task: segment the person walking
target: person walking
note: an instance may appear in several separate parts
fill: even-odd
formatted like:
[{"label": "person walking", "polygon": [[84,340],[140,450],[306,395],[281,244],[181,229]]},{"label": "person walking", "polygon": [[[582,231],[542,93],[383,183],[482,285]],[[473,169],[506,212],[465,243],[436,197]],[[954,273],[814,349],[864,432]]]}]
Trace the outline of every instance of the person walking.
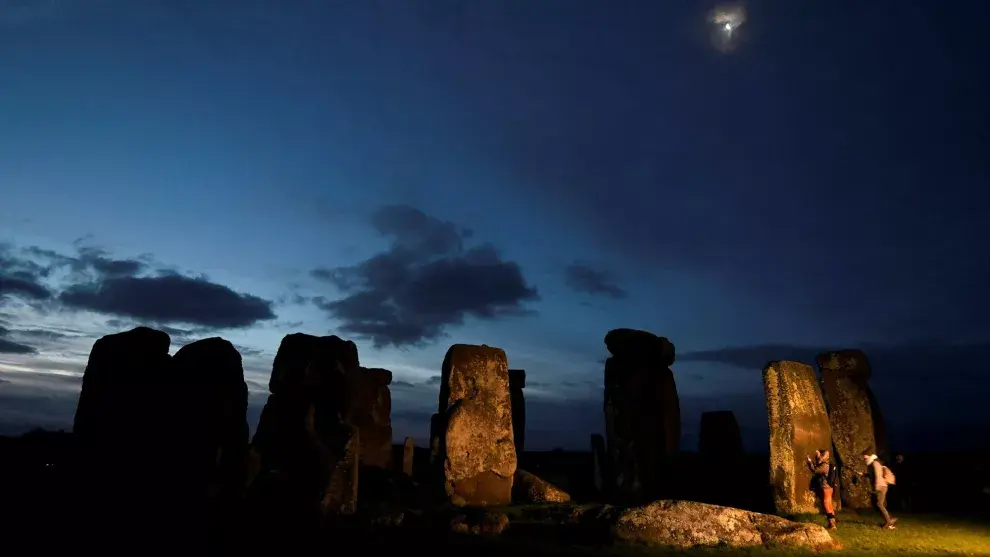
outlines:
[{"label": "person walking", "polygon": [[892,517],[887,510],[887,495],[889,486],[894,484],[896,481],[892,472],[878,459],[877,455],[868,450],[863,455],[868,471],[859,475],[869,478],[873,487],[874,499],[875,504],[885,520],[884,524],[880,527],[887,529],[894,529],[897,519]]},{"label": "person walking", "polygon": [[831,467],[829,450],[824,449],[820,449],[815,452],[814,458],[810,454],[807,458],[807,464],[813,475],[812,483],[822,500],[829,530],[836,529],[836,519],[834,510],[833,493],[833,488],[830,482],[830,475]]}]

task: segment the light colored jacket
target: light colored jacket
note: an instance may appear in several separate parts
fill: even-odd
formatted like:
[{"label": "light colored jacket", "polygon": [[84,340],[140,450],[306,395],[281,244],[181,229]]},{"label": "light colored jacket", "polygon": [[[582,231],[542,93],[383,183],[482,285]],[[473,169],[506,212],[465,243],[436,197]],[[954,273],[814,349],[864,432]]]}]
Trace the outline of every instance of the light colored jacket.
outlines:
[{"label": "light colored jacket", "polygon": [[879,460],[875,459],[870,465],[870,476],[872,477],[874,485],[874,490],[878,491],[887,488],[888,484],[884,478],[883,470],[883,466]]}]

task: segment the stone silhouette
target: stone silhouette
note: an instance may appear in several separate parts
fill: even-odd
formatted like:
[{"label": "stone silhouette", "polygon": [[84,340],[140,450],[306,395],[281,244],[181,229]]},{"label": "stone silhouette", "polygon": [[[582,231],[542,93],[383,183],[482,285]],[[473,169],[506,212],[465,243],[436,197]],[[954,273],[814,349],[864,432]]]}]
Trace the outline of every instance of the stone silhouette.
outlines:
[{"label": "stone silhouette", "polygon": [[819,506],[818,496],[812,488],[812,474],[806,463],[806,458],[816,450],[831,447],[832,443],[828,417],[815,374],[810,366],[798,362],[786,361],[774,361],[767,364],[763,371],[763,379],[768,415],[770,450],[770,471],[774,502],[778,512],[782,514],[817,513]]},{"label": "stone silhouette", "polygon": [[671,480],[670,459],[678,450],[681,431],[679,401],[672,371],[668,368],[674,362],[674,346],[667,339],[648,332],[628,329],[615,329],[606,334],[605,343],[612,355],[606,362],[604,406],[605,412],[607,449],[609,460],[610,482],[614,485],[618,496],[627,502],[639,502],[661,498],[669,489]]},{"label": "stone silhouette", "polygon": [[839,478],[842,506],[854,509],[872,509],[871,487],[867,481],[861,481],[857,473],[865,471],[861,456],[864,450],[874,451],[876,446],[875,426],[873,421],[870,390],[868,385],[871,369],[865,354],[858,350],[843,350],[819,354],[816,359],[821,374],[821,385],[826,397],[835,456],[841,464]]},{"label": "stone silhouette", "polygon": [[704,457],[714,460],[737,460],[744,455],[741,432],[733,411],[711,411],[702,413],[699,432],[699,453]]},{"label": "stone silhouette", "polygon": [[705,480],[698,488],[706,502],[729,505],[733,505],[741,501],[744,487],[736,472],[743,465],[744,455],[741,432],[733,411],[712,411],[702,413],[700,422],[698,452]]},{"label": "stone silhouette", "polygon": [[190,464],[194,469],[201,470],[211,478],[212,490],[227,497],[238,496],[244,484],[249,431],[246,415],[247,407],[247,391],[240,354],[230,342],[217,336],[187,344],[176,352],[172,359],[174,372],[187,382],[183,405],[173,415],[175,419],[174,437],[189,440],[196,449],[187,453],[191,460]]},{"label": "stone silhouette", "polygon": [[348,392],[343,403],[345,407],[344,420],[360,430],[360,464],[389,470],[392,466],[391,396],[389,386],[392,380],[392,373],[387,369],[352,368],[347,375]]},{"label": "stone silhouette", "polygon": [[438,462],[440,457],[440,442],[442,438],[442,431],[444,427],[444,420],[442,415],[438,413],[431,416],[430,425],[430,466],[432,470]]},{"label": "stone silhouette", "polygon": [[[102,549],[115,549],[106,545],[116,542],[121,530],[132,535],[160,539],[158,547],[168,552],[206,538],[209,508],[210,480],[216,478],[219,438],[213,436],[209,400],[214,395],[210,380],[193,376],[194,371],[186,368],[177,372],[169,355],[170,337],[164,332],[144,327],[105,336],[94,343],[85,371],[74,421],[74,435],[82,451],[80,472],[84,480],[75,502],[100,501],[102,512],[94,515],[84,512],[79,517],[84,523],[82,544],[99,543]],[[224,372],[236,375],[235,366],[220,365],[213,372],[217,383],[225,383]],[[155,533],[167,522],[173,531],[165,540]],[[168,510],[177,507],[188,509],[180,516],[171,516]],[[217,425],[217,430],[233,427],[232,420]],[[149,489],[153,491],[154,505],[146,505]],[[231,412],[236,412],[235,394],[230,397]],[[234,444],[232,431],[225,441]],[[144,509],[140,514],[131,511],[136,508]]]},{"label": "stone silhouette", "polygon": [[262,412],[251,448],[259,460],[258,469],[262,471],[277,471],[284,480],[281,485],[290,501],[298,508],[317,507],[326,512],[350,512],[356,506],[356,482],[360,437],[358,428],[345,422],[344,415],[347,408],[348,378],[357,372],[358,360],[356,346],[335,336],[319,337],[298,333],[285,336],[274,359],[270,385],[271,394]]},{"label": "stone silhouette", "polygon": [[402,460],[402,471],[406,476],[413,477],[414,473],[415,449],[414,441],[412,437],[406,437],[403,445]]},{"label": "stone silhouette", "polygon": [[439,451],[436,462],[442,467],[444,491],[447,498],[456,505],[484,506],[508,504],[511,500],[513,478],[517,464],[513,433],[507,362],[504,350],[487,346],[455,344],[448,351],[443,362],[438,409],[439,421],[437,425]]},{"label": "stone silhouette", "polygon": [[523,391],[526,383],[526,375],[525,370],[515,369],[508,370],[509,376],[510,400],[511,401],[513,430],[517,458],[523,455],[525,444],[525,434],[526,414],[525,399]]}]

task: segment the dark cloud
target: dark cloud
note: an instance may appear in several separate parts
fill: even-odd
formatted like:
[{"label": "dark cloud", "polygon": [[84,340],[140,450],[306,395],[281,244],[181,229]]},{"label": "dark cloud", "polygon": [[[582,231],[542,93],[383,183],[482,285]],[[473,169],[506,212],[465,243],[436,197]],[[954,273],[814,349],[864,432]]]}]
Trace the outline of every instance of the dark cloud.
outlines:
[{"label": "dark cloud", "polygon": [[576,292],[616,299],[622,299],[628,297],[628,292],[616,283],[608,271],[597,269],[583,263],[573,263],[565,268],[565,282],[567,286]]},{"label": "dark cloud", "polygon": [[407,389],[412,388],[416,388],[418,385],[407,381],[399,380],[393,380],[390,386],[393,388]]},{"label": "dark cloud", "polygon": [[0,337],[0,353],[15,354],[36,354],[38,350],[33,347]]},{"label": "dark cloud", "polygon": [[193,278],[174,274],[154,277],[115,277],[92,283],[73,285],[59,295],[59,299],[66,307],[160,323],[185,323],[214,328],[232,328],[247,327],[262,321],[275,318],[271,302],[252,295],[238,293],[225,286],[211,282],[203,278]]},{"label": "dark cloud", "polygon": [[0,353],[13,354],[26,354],[30,355],[37,354],[37,349],[31,346],[10,340],[6,337],[10,336],[11,331],[3,326],[0,326]]},{"label": "dark cloud", "polygon": [[[149,254],[134,258],[119,258],[111,256],[106,250],[86,244],[87,238],[76,240],[76,254],[68,255],[35,246],[26,247],[16,251],[8,244],[0,245],[0,296],[13,295],[39,300],[53,298],[53,291],[45,281],[53,280],[58,271],[65,271],[67,280],[57,297],[57,302],[65,309],[87,310],[128,320],[155,325],[182,339],[214,329],[247,327],[262,321],[274,319],[273,302],[245,293],[238,293],[226,286],[212,282],[206,276],[190,277],[156,263]],[[191,329],[168,328],[175,324],[192,325]]]},{"label": "dark cloud", "polygon": [[442,376],[440,375],[436,375],[429,377],[425,382],[426,385],[439,385],[442,381]]},{"label": "dark cloud", "polygon": [[371,340],[376,347],[420,345],[441,338],[449,327],[463,323],[466,317],[489,320],[529,313],[523,303],[540,299],[536,288],[528,285],[517,263],[503,260],[497,250],[489,243],[465,248],[465,241],[472,236],[470,231],[453,223],[436,219],[408,206],[389,206],[376,211],[371,218],[372,226],[392,243],[390,248],[353,267],[323,268],[310,271],[313,278],[333,285],[346,296],[336,300],[316,296],[314,303],[340,322],[343,331]]}]

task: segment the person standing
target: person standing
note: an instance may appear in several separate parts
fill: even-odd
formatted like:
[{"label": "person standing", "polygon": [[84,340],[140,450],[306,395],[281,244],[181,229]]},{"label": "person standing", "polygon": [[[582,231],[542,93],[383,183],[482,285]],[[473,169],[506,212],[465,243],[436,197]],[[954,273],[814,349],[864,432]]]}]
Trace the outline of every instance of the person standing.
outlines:
[{"label": "person standing", "polygon": [[807,463],[809,468],[813,474],[813,485],[823,501],[823,505],[828,524],[827,528],[831,530],[836,529],[836,519],[834,510],[833,495],[833,488],[829,480],[831,467],[829,450],[820,449],[815,452],[814,459],[810,454],[807,458]]},{"label": "person standing", "polygon": [[884,524],[880,527],[887,529],[894,529],[897,519],[892,517],[887,510],[887,499],[888,487],[894,483],[893,474],[878,460],[877,455],[867,450],[863,455],[867,468],[867,472],[859,475],[869,477],[873,486],[874,500],[875,504],[885,520]]}]

